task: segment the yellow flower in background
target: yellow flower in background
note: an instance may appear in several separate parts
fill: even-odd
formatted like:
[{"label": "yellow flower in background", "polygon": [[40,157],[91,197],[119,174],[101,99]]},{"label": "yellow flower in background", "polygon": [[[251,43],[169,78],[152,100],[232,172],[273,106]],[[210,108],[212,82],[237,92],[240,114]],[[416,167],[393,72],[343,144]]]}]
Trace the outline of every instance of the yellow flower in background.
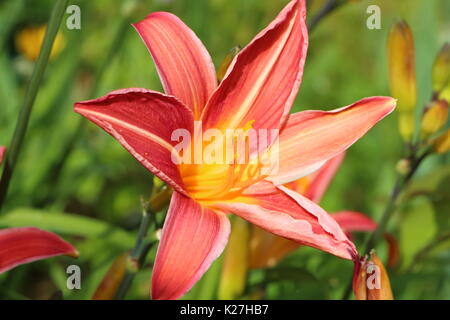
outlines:
[{"label": "yellow flower in background", "polygon": [[[34,61],[38,58],[40,51],[44,38],[46,29],[46,25],[40,25],[38,26],[33,26],[27,27],[17,32],[15,36],[15,46],[17,51],[24,56],[29,60]],[[50,58],[51,59],[55,58],[63,49],[65,45],[65,40],[62,34],[59,32],[56,37],[54,43],[51,53]]]},{"label": "yellow flower in background", "polygon": [[416,75],[415,68],[415,59],[414,40],[412,32],[409,26],[406,22],[402,21],[395,24],[390,31],[388,41],[388,50],[389,72],[390,85],[392,96],[398,100],[399,124],[400,133],[405,141],[410,140],[414,131],[414,112],[417,101]]}]

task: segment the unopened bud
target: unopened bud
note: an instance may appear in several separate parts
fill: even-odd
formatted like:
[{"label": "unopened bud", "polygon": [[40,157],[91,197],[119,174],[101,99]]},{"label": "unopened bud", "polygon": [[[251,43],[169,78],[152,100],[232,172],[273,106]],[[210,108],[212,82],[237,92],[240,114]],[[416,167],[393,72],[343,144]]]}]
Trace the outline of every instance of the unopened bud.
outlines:
[{"label": "unopened bud", "polygon": [[399,131],[404,141],[410,141],[413,135],[414,130],[415,126],[414,114],[411,112],[400,112],[398,115],[399,127]]},{"label": "unopened bud", "polygon": [[91,299],[94,300],[112,300],[115,296],[118,289],[124,277],[126,269],[127,260],[129,257],[129,253],[124,253],[115,259],[115,260],[104,277]]},{"label": "unopened bud", "polygon": [[446,131],[437,138],[433,145],[434,149],[437,153],[445,153],[449,151],[450,151],[450,129],[449,129]]},{"label": "unopened bud", "polygon": [[169,186],[164,186],[162,190],[152,197],[152,198],[149,205],[150,209],[154,213],[158,212],[164,209],[169,203],[173,192],[172,188],[168,187]]},{"label": "unopened bud", "polygon": [[403,175],[407,175],[410,172],[411,168],[411,162],[407,159],[402,159],[400,160],[399,160],[396,166],[396,170],[399,174]]},{"label": "unopened bud", "polygon": [[438,54],[435,60],[433,67],[432,75],[433,85],[433,92],[438,94],[443,91],[445,87],[450,85],[450,43],[446,43],[441,49]]},{"label": "unopened bud", "polygon": [[415,68],[415,56],[413,35],[409,26],[406,22],[402,21],[394,25],[391,29],[388,40],[388,50],[389,72],[390,84],[392,96],[398,100],[398,108],[399,112],[412,112],[416,106],[417,100],[416,75]]},{"label": "unopened bud", "polygon": [[431,103],[431,104],[426,110],[423,116],[422,121],[422,134],[427,137],[437,132],[446,124],[448,116],[448,102],[444,100],[439,100]]},{"label": "unopened bud", "polygon": [[389,278],[386,269],[373,250],[370,254],[370,260],[364,259],[361,263],[360,267],[355,269],[354,288],[356,299],[361,300],[393,300],[393,296]]}]

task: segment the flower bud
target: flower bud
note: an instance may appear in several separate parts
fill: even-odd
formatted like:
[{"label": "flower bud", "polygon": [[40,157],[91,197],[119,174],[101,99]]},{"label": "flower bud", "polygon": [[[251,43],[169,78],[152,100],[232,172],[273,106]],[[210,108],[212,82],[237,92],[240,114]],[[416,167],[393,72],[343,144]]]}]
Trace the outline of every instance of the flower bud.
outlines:
[{"label": "flower bud", "polygon": [[446,43],[441,49],[438,54],[436,58],[434,63],[432,72],[433,88],[433,93],[438,94],[442,92],[445,87],[450,85],[450,43]]},{"label": "flower bud", "polygon": [[355,268],[354,288],[355,294],[357,300],[393,300],[393,296],[388,275],[386,269],[373,250],[370,254],[370,259],[364,258],[360,266]]},{"label": "flower bud", "polygon": [[129,254],[125,253],[116,258],[116,259],[111,266],[93,295],[91,300],[113,300],[118,289],[125,274],[126,269],[126,265]]},{"label": "flower bud", "polygon": [[402,159],[397,162],[396,169],[397,172],[402,175],[406,175],[410,172],[411,168],[411,164],[410,160],[406,159]]},{"label": "flower bud", "polygon": [[172,188],[168,187],[169,186],[164,186],[158,193],[154,195],[150,201],[150,203],[149,207],[152,211],[154,213],[158,212],[164,209],[169,203],[173,192]]},{"label": "flower bud", "polygon": [[217,73],[217,78],[219,83],[223,80],[234,58],[239,52],[241,50],[239,46],[235,46],[237,47],[232,48],[228,54],[226,56],[219,67]]},{"label": "flower bud", "polygon": [[438,153],[445,153],[449,151],[450,151],[450,129],[449,129],[446,131],[438,137],[433,146],[435,151]]},{"label": "flower bud", "polygon": [[415,126],[414,114],[411,112],[400,112],[398,116],[400,134],[405,141],[408,141],[412,138]]},{"label": "flower bud", "polygon": [[389,34],[388,43],[388,51],[389,71],[390,85],[392,96],[398,100],[397,109],[401,112],[412,112],[416,106],[417,100],[416,75],[415,70],[415,56],[413,35],[409,26],[406,22],[402,21],[393,26]]},{"label": "flower bud", "polygon": [[445,101],[450,102],[450,83],[448,83],[448,85],[439,93],[438,98],[440,99],[447,100]]},{"label": "flower bud", "polygon": [[431,103],[431,104],[426,110],[423,116],[422,121],[422,132],[423,136],[427,137],[437,132],[446,124],[448,116],[448,102],[444,100],[439,100]]}]

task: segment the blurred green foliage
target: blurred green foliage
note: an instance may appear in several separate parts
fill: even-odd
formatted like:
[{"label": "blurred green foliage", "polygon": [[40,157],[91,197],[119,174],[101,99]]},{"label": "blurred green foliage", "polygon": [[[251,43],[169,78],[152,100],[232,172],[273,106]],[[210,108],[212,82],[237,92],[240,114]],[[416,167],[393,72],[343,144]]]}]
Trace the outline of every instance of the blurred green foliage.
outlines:
[{"label": "blurred green foliage", "polygon": [[[162,90],[154,65],[142,41],[124,17],[127,1],[79,0],[70,2],[81,7],[82,30],[67,30],[64,22],[61,31],[65,39],[65,49],[49,66],[35,106],[25,144],[11,187],[7,203],[0,217],[0,227],[31,225],[57,232],[72,241],[82,253],[78,262],[83,270],[82,291],[66,290],[65,267],[74,262],[68,258],[58,258],[23,266],[0,276],[0,298],[30,298],[47,299],[57,290],[62,290],[66,299],[89,299],[112,261],[122,252],[132,247],[140,217],[140,196],[149,197],[153,177],[104,132],[88,123],[76,137],[73,149],[61,169],[53,167],[61,158],[65,147],[77,132],[81,117],[73,112],[73,102],[93,98],[119,88],[138,87]],[[386,47],[387,32],[394,20],[405,19],[411,25],[415,39],[419,102],[418,115],[431,94],[431,68],[436,52],[443,43],[450,40],[450,2],[445,0],[362,0],[350,1],[324,19],[310,35],[310,45],[302,86],[293,110],[320,109],[329,110],[346,105],[366,96],[389,95],[387,76]],[[426,259],[415,260],[415,255],[441,235],[450,232],[449,156],[428,159],[411,189],[420,193],[421,197],[408,202],[394,218],[389,229],[399,240],[402,264],[389,270],[395,297],[413,299],[450,299],[450,256],[448,239],[428,253]],[[393,115],[383,121],[348,151],[346,160],[321,205],[330,212],[346,209],[360,211],[378,220],[393,183],[395,164],[401,155],[402,144]],[[186,22],[204,42],[217,66],[233,46],[245,46],[257,32],[269,23],[288,1],[280,0],[142,0],[132,12],[130,22],[138,21],[153,11],[170,11]],[[250,297],[264,285],[267,299],[339,299],[350,280],[353,264],[310,248],[302,248],[287,258],[275,269],[253,271],[247,288]],[[14,47],[14,34],[26,26],[46,23],[52,4],[52,0],[7,0],[0,2],[0,146],[9,143],[33,64],[25,59]],[[220,258],[185,298],[215,298],[221,262]],[[137,276],[128,298],[147,299],[149,290],[153,251],[144,268]],[[380,5],[382,17],[382,30],[369,30],[366,26],[368,4]],[[99,80],[96,75],[108,52],[114,53]],[[316,0],[310,5],[310,17],[326,1]],[[363,235],[356,235],[354,240],[359,248],[363,244]],[[383,244],[380,254],[386,258],[386,248]]]}]

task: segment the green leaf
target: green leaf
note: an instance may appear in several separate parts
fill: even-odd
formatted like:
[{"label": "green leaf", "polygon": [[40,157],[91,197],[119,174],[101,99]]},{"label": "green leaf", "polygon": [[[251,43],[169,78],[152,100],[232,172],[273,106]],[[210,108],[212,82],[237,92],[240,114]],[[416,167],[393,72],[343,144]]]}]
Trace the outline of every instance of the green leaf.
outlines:
[{"label": "green leaf", "polygon": [[11,211],[0,218],[0,227],[18,227],[31,226],[65,235],[80,236],[91,238],[102,238],[110,243],[122,248],[128,249],[133,247],[135,239],[134,235],[116,227],[112,226],[107,223],[87,217],[72,214],[50,213],[34,209],[26,208],[22,208]]},{"label": "green leaf", "polygon": [[400,225],[400,249],[402,257],[402,268],[404,270],[410,266],[416,253],[422,249],[433,240],[437,232],[434,209],[429,199],[424,196],[420,196],[411,201],[402,209],[402,213]]}]

